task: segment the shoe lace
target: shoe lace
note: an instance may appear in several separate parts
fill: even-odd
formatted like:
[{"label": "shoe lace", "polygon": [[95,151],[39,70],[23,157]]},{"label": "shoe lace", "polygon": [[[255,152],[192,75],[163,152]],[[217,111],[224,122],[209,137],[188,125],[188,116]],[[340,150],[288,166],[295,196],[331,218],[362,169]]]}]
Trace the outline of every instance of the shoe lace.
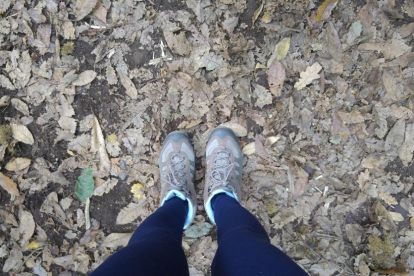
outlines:
[{"label": "shoe lace", "polygon": [[170,159],[170,166],[169,164],[170,173],[166,172],[162,174],[162,179],[169,184],[174,186],[181,187],[186,184],[186,180],[185,178],[186,174],[184,170],[186,166],[184,165],[185,157],[178,153],[175,153]]},{"label": "shoe lace", "polygon": [[231,173],[234,166],[234,164],[230,162],[230,154],[228,151],[224,150],[219,150],[221,151],[216,152],[215,158],[213,162],[214,166],[214,167],[210,175],[210,178],[212,182],[212,186],[211,184],[210,189],[211,190],[218,186],[227,186],[228,184],[232,179]]}]

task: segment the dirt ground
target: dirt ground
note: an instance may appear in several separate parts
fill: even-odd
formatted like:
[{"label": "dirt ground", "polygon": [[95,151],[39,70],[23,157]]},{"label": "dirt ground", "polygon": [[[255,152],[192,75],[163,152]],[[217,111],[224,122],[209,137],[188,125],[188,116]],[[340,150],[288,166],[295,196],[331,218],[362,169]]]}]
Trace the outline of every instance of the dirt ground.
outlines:
[{"label": "dirt ground", "polygon": [[187,255],[191,275],[210,275],[210,265],[217,247],[216,228],[211,225],[203,209],[202,196],[205,177],[204,150],[210,131],[221,124],[231,127],[239,137],[245,156],[242,204],[258,218],[267,230],[272,242],[295,260],[311,275],[414,275],[414,209],[413,204],[414,154],[414,3],[410,0],[353,1],[345,0],[310,1],[196,0],[178,1],[140,0],[3,0],[0,4],[0,257],[1,275],[87,275],[127,242],[132,232],[159,204],[159,175],[157,162],[162,141],[169,132],[179,129],[188,133],[193,142],[197,157],[195,183],[199,201],[195,221],[184,234],[183,246]]}]

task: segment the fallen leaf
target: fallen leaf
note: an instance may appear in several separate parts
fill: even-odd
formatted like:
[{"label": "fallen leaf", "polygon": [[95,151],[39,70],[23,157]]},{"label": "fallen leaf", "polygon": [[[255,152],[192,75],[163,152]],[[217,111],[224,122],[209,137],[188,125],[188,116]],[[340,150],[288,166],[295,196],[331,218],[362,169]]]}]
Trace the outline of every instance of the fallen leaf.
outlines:
[{"label": "fallen leaf", "polygon": [[92,12],[93,17],[94,16],[103,22],[106,23],[107,10],[103,4],[99,1],[96,6]]},{"label": "fallen leaf", "polygon": [[23,264],[23,254],[20,248],[16,245],[15,245],[9,254],[8,257],[4,263],[2,270],[6,273],[14,269],[21,267]]},{"label": "fallen leaf", "polygon": [[51,26],[50,24],[39,24],[38,28],[37,29],[37,39],[41,41],[43,45],[41,46],[43,47],[38,47],[38,48],[40,55],[44,55],[47,51],[49,49],[51,34],[52,31]]},{"label": "fallen leaf", "polygon": [[335,27],[332,22],[329,21],[327,25],[327,42],[328,50],[332,57],[336,60],[340,62],[342,59],[342,54],[343,54],[341,41],[340,41],[337,30],[336,31]]},{"label": "fallen leaf", "polygon": [[131,193],[133,193],[134,197],[138,199],[139,201],[144,195],[144,188],[143,184],[139,183],[134,184],[131,188]]},{"label": "fallen leaf", "polygon": [[404,221],[404,217],[399,213],[395,212],[389,212],[389,214],[390,214],[393,221],[400,222]]},{"label": "fallen leaf", "polygon": [[283,66],[278,60],[274,60],[271,64],[268,71],[268,78],[269,88],[272,93],[275,97],[280,97],[283,86],[286,76],[285,68]]},{"label": "fallen leaf", "polygon": [[0,186],[4,189],[10,194],[14,196],[20,196],[19,189],[18,191],[17,184],[13,182],[10,178],[6,176],[2,173],[0,171]]},{"label": "fallen leaf", "polygon": [[298,178],[297,179],[294,185],[294,191],[292,191],[292,197],[295,199],[299,197],[305,192],[307,185],[309,181],[309,175],[302,169],[300,169],[297,173]]},{"label": "fallen leaf", "polygon": [[247,155],[251,155],[255,153],[255,142],[252,142],[250,143],[245,146],[244,146],[242,150],[243,154]]},{"label": "fallen leaf", "polygon": [[83,19],[85,17],[90,14],[97,4],[97,0],[77,0],[76,4],[74,8],[74,12],[76,16],[76,20],[78,21]]},{"label": "fallen leaf", "polygon": [[90,83],[96,78],[97,74],[95,71],[91,70],[87,70],[83,72],[78,76],[78,77],[72,84],[72,85],[77,86],[82,86],[86,85]]},{"label": "fallen leaf", "polygon": [[108,174],[110,170],[111,166],[109,158],[106,149],[105,145],[105,141],[101,128],[97,119],[95,115],[94,119],[91,137],[91,152],[95,153],[97,152],[99,153],[100,163],[100,172],[106,174]]},{"label": "fallen leaf", "polygon": [[386,202],[389,206],[393,205],[397,205],[398,203],[396,199],[392,196],[388,194],[382,193],[380,192],[379,194],[380,198]]},{"label": "fallen leaf", "polygon": [[33,235],[34,233],[35,227],[35,223],[33,217],[31,213],[23,209],[22,205],[20,205],[19,214],[19,220],[20,224],[19,227],[19,231],[21,235],[20,242],[21,247],[25,249],[28,244],[28,242]]},{"label": "fallen leaf", "polygon": [[319,7],[317,11],[317,15],[316,16],[315,21],[319,23],[320,22],[325,20],[329,18],[332,12],[332,11],[336,6],[339,1],[340,0],[325,0]]},{"label": "fallen leaf", "polygon": [[322,66],[317,62],[315,62],[312,66],[308,66],[305,71],[301,72],[299,81],[294,84],[294,86],[297,90],[301,90],[302,89],[312,82],[313,80],[321,78],[320,77],[320,75],[318,74],[322,68]]},{"label": "fallen leaf", "polygon": [[17,140],[26,144],[32,145],[34,143],[34,139],[31,133],[26,126],[22,125],[13,124],[9,125],[11,126],[13,134],[13,138]]},{"label": "fallen leaf", "polygon": [[188,238],[196,239],[207,235],[213,227],[210,223],[206,222],[204,222],[201,226],[201,228],[198,224],[194,224],[190,226],[184,231],[184,235]]},{"label": "fallen leaf", "polygon": [[111,234],[107,236],[101,245],[101,247],[105,247],[113,249],[115,249],[121,246],[121,247],[125,247],[128,243],[133,233],[111,233]]},{"label": "fallen leaf", "polygon": [[26,103],[25,103],[19,99],[15,98],[14,98],[10,100],[13,107],[22,113],[26,116],[30,116],[29,109]]},{"label": "fallen leaf", "polygon": [[404,142],[405,124],[405,118],[401,118],[403,119],[398,120],[388,134],[385,141],[384,148],[385,151],[394,151],[400,147],[403,143]]},{"label": "fallen leaf", "polygon": [[116,220],[116,224],[121,225],[130,223],[137,219],[141,214],[141,213],[139,209],[143,207],[143,203],[138,204],[133,202],[131,202],[119,212],[119,213]]},{"label": "fallen leaf", "polygon": [[78,178],[75,189],[75,195],[77,198],[83,202],[86,202],[88,198],[92,196],[94,193],[94,179],[92,173],[92,169],[88,168],[84,170],[83,170],[81,174]]},{"label": "fallen leaf", "polygon": [[123,86],[125,89],[126,94],[132,99],[136,99],[138,95],[137,89],[136,88],[134,84],[128,76],[122,73],[119,73],[120,81]]},{"label": "fallen leaf", "polygon": [[75,33],[75,29],[72,22],[70,21],[65,21],[61,26],[63,34],[63,37],[68,40],[74,40],[76,38]]},{"label": "fallen leaf", "polygon": [[25,169],[30,166],[31,162],[31,160],[26,158],[13,158],[13,159],[9,161],[5,167],[7,171],[20,171]]},{"label": "fallen leaf", "polygon": [[283,38],[275,47],[271,57],[269,59],[267,63],[267,66],[269,69],[274,60],[276,60],[281,61],[287,54],[289,50],[291,41],[290,37],[285,37],[287,38]]},{"label": "fallen leaf", "polygon": [[109,85],[116,85],[118,82],[117,75],[116,77],[115,69],[110,65],[109,64],[106,70],[106,73],[107,81]]},{"label": "fallen leaf", "polygon": [[75,134],[76,130],[76,128],[77,124],[75,119],[66,116],[62,116],[59,120],[58,123],[60,127],[64,130],[65,130],[72,134]]},{"label": "fallen leaf", "polygon": [[236,136],[241,137],[247,136],[247,129],[239,124],[231,122],[227,122],[220,125],[221,126],[227,127],[231,129],[236,135]]},{"label": "fallen leaf", "polygon": [[252,20],[252,24],[253,26],[255,22],[261,13],[263,9],[264,5],[264,0],[259,7],[260,8],[256,9],[253,15]]},{"label": "fallen leaf", "polygon": [[101,196],[110,192],[118,183],[118,179],[114,178],[110,178],[102,184],[96,187],[95,188],[94,192],[94,196]]},{"label": "fallen leaf", "polygon": [[16,88],[8,78],[3,75],[0,74],[0,86],[10,90],[15,90]]},{"label": "fallen leaf", "polygon": [[375,214],[382,228],[388,231],[394,230],[396,229],[396,225],[394,224],[393,219],[391,215],[382,204],[378,201],[375,205]]},{"label": "fallen leaf", "polygon": [[2,220],[8,224],[10,224],[16,227],[18,227],[18,223],[13,214],[6,210],[0,208],[0,216]]}]

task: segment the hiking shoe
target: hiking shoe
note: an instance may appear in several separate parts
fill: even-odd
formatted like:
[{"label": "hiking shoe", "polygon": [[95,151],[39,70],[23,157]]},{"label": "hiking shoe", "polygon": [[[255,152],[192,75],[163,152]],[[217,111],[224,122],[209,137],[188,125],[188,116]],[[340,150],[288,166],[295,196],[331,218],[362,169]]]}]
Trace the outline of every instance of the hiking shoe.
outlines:
[{"label": "hiking shoe", "polygon": [[188,214],[184,226],[184,230],[188,227],[192,221],[195,215],[197,204],[197,199],[194,187],[195,163],[195,154],[189,138],[186,133],[180,131],[176,131],[169,134],[165,139],[160,153],[159,164],[161,179],[160,207],[168,200],[176,196],[183,200],[188,202]]},{"label": "hiking shoe", "polygon": [[211,200],[216,194],[223,193],[234,198],[239,201],[241,197],[242,169],[243,155],[239,144],[239,140],[231,129],[224,127],[217,127],[212,132],[208,141],[206,151],[206,173],[204,195],[204,206],[208,216],[215,225],[214,212],[211,206]]}]

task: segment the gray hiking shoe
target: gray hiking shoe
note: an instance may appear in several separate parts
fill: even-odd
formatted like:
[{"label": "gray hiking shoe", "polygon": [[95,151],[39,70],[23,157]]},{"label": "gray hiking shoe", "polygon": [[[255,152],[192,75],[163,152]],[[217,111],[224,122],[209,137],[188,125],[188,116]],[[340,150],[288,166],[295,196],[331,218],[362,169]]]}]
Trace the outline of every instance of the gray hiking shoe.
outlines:
[{"label": "gray hiking shoe", "polygon": [[208,216],[215,225],[214,214],[211,205],[211,201],[215,194],[225,193],[239,201],[241,197],[242,171],[243,154],[239,144],[239,140],[231,129],[224,127],[218,127],[213,130],[208,141],[206,151],[206,173],[204,193],[204,206]]},{"label": "gray hiking shoe", "polygon": [[176,196],[188,202],[188,214],[185,222],[184,229],[188,227],[194,218],[197,206],[197,199],[194,187],[195,161],[195,156],[193,148],[187,134],[179,131],[171,132],[165,139],[160,154],[159,163],[161,179],[160,207],[168,200]]}]

